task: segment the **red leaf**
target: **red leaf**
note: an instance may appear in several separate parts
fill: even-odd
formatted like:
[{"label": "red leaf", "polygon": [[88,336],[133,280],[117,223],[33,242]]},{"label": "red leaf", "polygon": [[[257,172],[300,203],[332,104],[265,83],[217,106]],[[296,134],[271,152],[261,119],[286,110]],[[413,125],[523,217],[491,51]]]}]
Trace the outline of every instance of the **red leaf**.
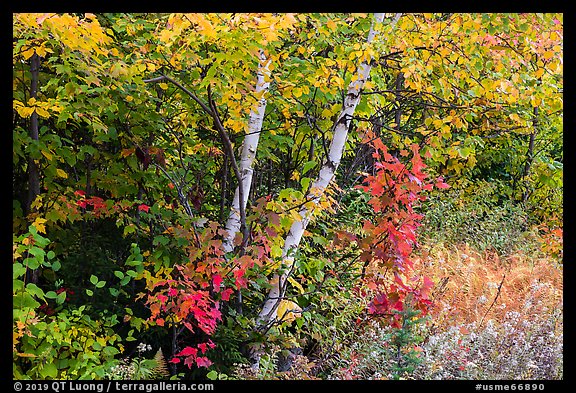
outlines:
[{"label": "red leaf", "polygon": [[202,353],[205,353],[207,349],[207,344],[205,343],[202,343],[198,344],[198,347]]},{"label": "red leaf", "polygon": [[212,279],[213,281],[213,287],[216,292],[218,292],[220,289],[221,284],[223,280],[220,274],[215,274]]},{"label": "red leaf", "polygon": [[150,207],[144,204],[142,204],[138,206],[138,210],[141,211],[143,211],[148,212],[150,208]]},{"label": "red leaf", "polygon": [[165,303],[168,299],[167,296],[161,294],[157,294],[156,297],[161,303]]},{"label": "red leaf", "polygon": [[188,322],[185,322],[183,323],[186,328],[190,331],[194,333],[194,329],[192,325]]},{"label": "red leaf", "polygon": [[156,320],[156,324],[159,326],[164,326],[165,322],[163,318],[159,318],[157,319]]},{"label": "red leaf", "polygon": [[174,288],[170,288],[167,293],[168,295],[168,296],[172,297],[177,295],[179,291]]},{"label": "red leaf", "polygon": [[184,363],[188,368],[192,368],[193,364],[194,365],[195,358],[194,356],[190,356],[185,359]]},{"label": "red leaf", "polygon": [[74,192],[74,194],[80,196],[84,196],[86,195],[85,191],[81,190],[78,190]]},{"label": "red leaf", "polygon": [[198,350],[195,348],[189,346],[187,347],[186,347],[180,352],[174,355],[177,356],[194,356],[194,358],[197,354]]},{"label": "red leaf", "polygon": [[222,300],[227,301],[229,300],[230,296],[233,292],[234,291],[230,288],[228,288],[224,290],[221,295]]},{"label": "red leaf", "polygon": [[423,284],[421,289],[421,293],[423,297],[427,297],[430,291],[434,284],[432,280],[426,276],[423,279]]},{"label": "red leaf", "polygon": [[204,357],[199,357],[195,359],[198,366],[199,367],[209,367],[212,363],[208,358]]},{"label": "red leaf", "polygon": [[172,363],[176,364],[180,363],[181,360],[177,357],[172,358],[169,362]]},{"label": "red leaf", "polygon": [[435,186],[442,189],[449,188],[450,186],[444,182],[444,180],[442,176],[441,176],[436,179],[436,183]]}]

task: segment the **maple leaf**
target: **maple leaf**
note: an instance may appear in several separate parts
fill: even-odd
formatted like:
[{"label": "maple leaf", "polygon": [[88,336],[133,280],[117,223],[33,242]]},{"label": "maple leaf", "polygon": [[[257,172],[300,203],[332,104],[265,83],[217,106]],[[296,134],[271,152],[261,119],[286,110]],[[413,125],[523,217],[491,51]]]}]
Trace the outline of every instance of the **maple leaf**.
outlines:
[{"label": "maple leaf", "polygon": [[222,275],[217,274],[213,276],[213,287],[216,292],[218,292],[220,291],[220,287],[223,280],[221,276]]},{"label": "maple leaf", "polygon": [[174,355],[180,357],[189,356],[193,356],[195,357],[197,355],[198,349],[188,346],[187,346],[180,352]]},{"label": "maple leaf", "polygon": [[47,221],[46,219],[38,217],[39,218],[36,218],[32,225],[36,228],[38,232],[42,233],[46,233],[45,224]]},{"label": "maple leaf", "polygon": [[212,363],[208,358],[204,357],[197,357],[196,360],[198,367],[208,367],[213,364]]},{"label": "maple leaf", "polygon": [[169,295],[167,296],[173,297],[177,295],[178,295],[178,290],[174,288],[169,288],[167,294]]},{"label": "maple leaf", "polygon": [[434,284],[432,280],[428,277],[426,275],[423,279],[423,284],[421,289],[420,290],[422,296],[426,298],[429,295],[430,291]]},{"label": "maple leaf", "polygon": [[192,367],[194,364],[195,360],[195,356],[189,356],[184,360],[184,364],[189,368],[193,368]]},{"label": "maple leaf", "polygon": [[150,207],[148,205],[144,204],[140,204],[138,207],[139,212],[140,211],[149,212]]},{"label": "maple leaf", "polygon": [[230,288],[226,288],[221,294],[221,296],[222,300],[227,301],[229,300],[231,295],[233,292],[234,291]]}]

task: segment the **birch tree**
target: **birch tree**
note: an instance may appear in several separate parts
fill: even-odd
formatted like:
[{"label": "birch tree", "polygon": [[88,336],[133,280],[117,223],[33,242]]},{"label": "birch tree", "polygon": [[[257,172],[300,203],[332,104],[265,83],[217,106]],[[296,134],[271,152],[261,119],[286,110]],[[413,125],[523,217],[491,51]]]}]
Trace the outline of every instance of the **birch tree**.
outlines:
[{"label": "birch tree", "polygon": [[[233,242],[241,227],[241,209],[240,204],[242,204],[242,210],[246,208],[248,197],[250,191],[254,169],[253,168],[266,107],[266,101],[265,94],[267,93],[270,83],[268,66],[270,62],[266,57],[262,49],[259,54],[260,59],[255,94],[261,97],[256,106],[256,108],[251,110],[248,125],[248,129],[242,147],[240,162],[240,168],[241,180],[236,188],[229,216],[225,228],[227,233],[223,241],[223,249],[225,253],[232,252],[234,246]],[[240,203],[240,184],[243,188],[242,193],[243,199]]]},{"label": "birch tree", "polygon": [[[342,109],[334,124],[334,133],[330,146],[328,156],[322,166],[318,177],[312,185],[309,200],[311,204],[304,205],[299,212],[300,220],[294,221],[286,237],[283,249],[284,272],[275,274],[271,279],[272,286],[257,318],[258,327],[263,330],[276,319],[278,306],[285,293],[287,281],[295,261],[294,256],[302,238],[304,231],[311,219],[314,208],[319,202],[327,187],[334,177],[343,154],[352,118],[361,97],[361,91],[369,77],[371,68],[370,60],[362,62],[357,71],[357,78],[349,84]],[[372,43],[376,35],[378,24],[383,23],[384,13],[376,13],[367,39],[368,44]],[[400,14],[396,14],[392,22],[394,24],[398,21]]]}]

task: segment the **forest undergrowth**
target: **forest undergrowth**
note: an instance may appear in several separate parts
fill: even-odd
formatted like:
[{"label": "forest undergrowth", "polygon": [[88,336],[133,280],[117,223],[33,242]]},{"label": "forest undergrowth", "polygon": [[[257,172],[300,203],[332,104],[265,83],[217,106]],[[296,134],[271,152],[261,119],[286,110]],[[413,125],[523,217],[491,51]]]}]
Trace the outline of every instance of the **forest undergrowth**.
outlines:
[{"label": "forest undergrowth", "polygon": [[[527,255],[519,252],[503,258],[493,251],[478,252],[465,245],[435,244],[422,246],[419,257],[415,258],[415,270],[434,279],[436,285],[432,295],[435,304],[426,319],[414,315],[399,329],[393,329],[373,319],[358,325],[337,346],[338,355],[332,354],[327,379],[469,379],[476,380],[563,379],[563,291],[562,268],[555,259],[544,256]],[[318,378],[324,373],[304,356],[299,356],[293,370],[284,374],[282,378]],[[237,375],[245,378],[250,372],[245,369]],[[336,336],[340,330],[334,329]]]}]

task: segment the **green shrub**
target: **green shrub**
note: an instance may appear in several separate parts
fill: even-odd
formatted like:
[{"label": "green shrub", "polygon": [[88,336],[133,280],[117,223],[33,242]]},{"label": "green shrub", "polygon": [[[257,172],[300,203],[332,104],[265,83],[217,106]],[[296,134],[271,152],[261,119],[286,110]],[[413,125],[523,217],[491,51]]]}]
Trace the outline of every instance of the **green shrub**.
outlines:
[{"label": "green shrub", "polygon": [[497,251],[500,255],[508,255],[519,249],[526,251],[534,251],[538,249],[537,242],[531,230],[533,222],[521,204],[517,204],[506,198],[501,190],[504,186],[498,181],[488,182],[481,180],[473,182],[465,180],[457,185],[440,193],[433,193],[423,204],[421,210],[425,217],[419,231],[422,237],[433,242],[443,242],[451,244],[467,244],[479,251],[490,249]]},{"label": "green shrub", "polygon": [[116,331],[116,327],[119,323],[117,315],[106,312],[95,312],[88,306],[75,307],[65,304],[69,294],[65,288],[55,291],[45,291],[33,282],[27,282],[27,278],[40,269],[59,270],[60,264],[53,251],[46,251],[50,243],[49,239],[41,235],[35,225],[30,225],[27,233],[14,238],[13,289],[13,378],[18,379],[100,379],[105,377],[105,366],[115,358],[123,349],[121,338]]}]

